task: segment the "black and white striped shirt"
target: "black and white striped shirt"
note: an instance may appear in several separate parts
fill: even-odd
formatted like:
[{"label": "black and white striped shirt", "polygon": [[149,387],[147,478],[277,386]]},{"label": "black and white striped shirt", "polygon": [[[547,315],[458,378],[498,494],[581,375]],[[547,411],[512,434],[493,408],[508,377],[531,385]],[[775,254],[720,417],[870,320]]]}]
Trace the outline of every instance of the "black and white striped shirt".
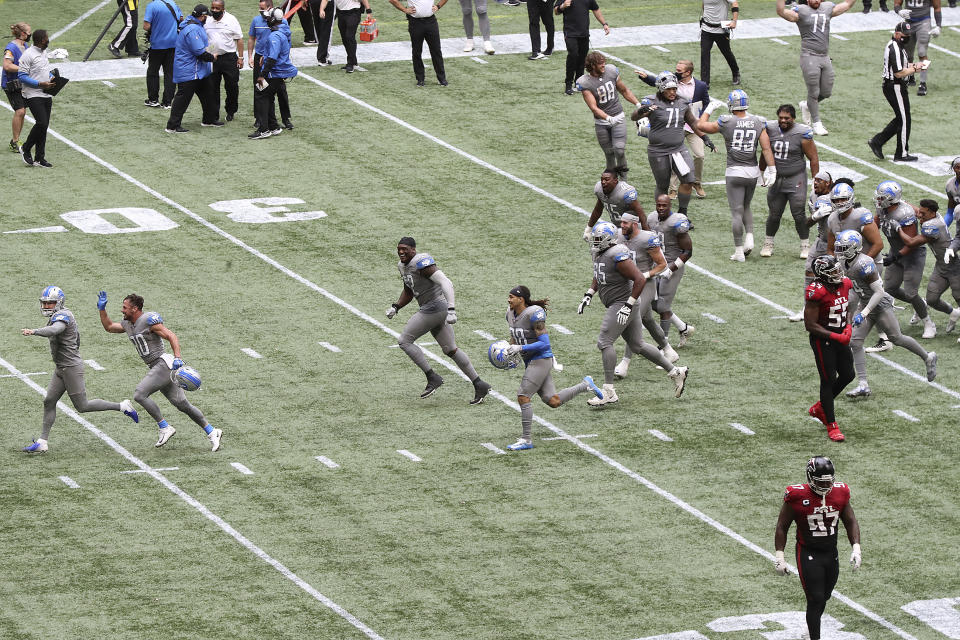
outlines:
[{"label": "black and white striped shirt", "polygon": [[883,77],[884,81],[891,81],[900,84],[905,84],[906,78],[896,78],[894,74],[903,70],[906,65],[906,54],[900,43],[896,39],[891,39],[886,46],[884,55],[883,72]]}]

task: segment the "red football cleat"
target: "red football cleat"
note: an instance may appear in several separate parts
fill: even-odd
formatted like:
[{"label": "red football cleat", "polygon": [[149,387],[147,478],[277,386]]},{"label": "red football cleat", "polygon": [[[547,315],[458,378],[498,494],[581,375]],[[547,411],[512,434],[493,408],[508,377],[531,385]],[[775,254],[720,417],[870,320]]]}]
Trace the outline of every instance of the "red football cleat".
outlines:
[{"label": "red football cleat", "polygon": [[825,414],[820,401],[818,401],[808,409],[808,414],[823,423],[824,425],[828,425]]},{"label": "red football cleat", "polygon": [[841,442],[845,440],[845,437],[840,430],[836,422],[834,422],[827,425],[828,433],[828,437],[832,440],[836,442]]}]

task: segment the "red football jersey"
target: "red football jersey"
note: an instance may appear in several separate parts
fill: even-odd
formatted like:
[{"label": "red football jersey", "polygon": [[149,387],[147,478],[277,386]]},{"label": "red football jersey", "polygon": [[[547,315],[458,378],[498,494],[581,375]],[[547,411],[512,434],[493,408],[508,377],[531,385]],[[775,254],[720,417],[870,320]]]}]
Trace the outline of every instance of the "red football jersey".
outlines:
[{"label": "red football jersey", "polygon": [[806,484],[787,486],[783,500],[790,505],[794,511],[798,542],[804,546],[820,549],[831,549],[836,547],[841,513],[850,500],[850,489],[845,483],[835,482],[831,491],[824,497],[817,494]]},{"label": "red football jersey", "polygon": [[849,302],[849,292],[852,287],[852,281],[848,278],[844,277],[836,292],[832,291],[819,282],[815,281],[806,288],[805,300],[816,300],[819,304],[818,324],[831,332],[841,333],[847,324],[847,309]]}]

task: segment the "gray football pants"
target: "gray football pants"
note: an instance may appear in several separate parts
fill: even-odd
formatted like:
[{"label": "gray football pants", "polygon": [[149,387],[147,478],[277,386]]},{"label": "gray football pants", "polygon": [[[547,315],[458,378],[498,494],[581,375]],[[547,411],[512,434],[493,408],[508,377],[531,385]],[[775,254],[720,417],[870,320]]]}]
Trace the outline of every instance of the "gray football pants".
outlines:
[{"label": "gray football pants", "polygon": [[828,98],[832,95],[835,74],[829,56],[802,53],[800,57],[800,66],[807,89],[807,105],[810,112],[812,122],[820,122],[819,102]]},{"label": "gray football pants", "polygon": [[627,162],[625,157],[626,135],[626,126],[623,121],[612,125],[602,124],[595,124],[596,136],[606,158],[606,170],[627,170]]},{"label": "gray football pants", "polygon": [[407,323],[398,341],[398,345],[425,374],[429,373],[432,369],[420,347],[415,344],[415,340],[430,332],[446,355],[450,356],[465,375],[472,381],[476,379],[478,375],[469,358],[464,351],[457,348],[453,328],[446,321],[447,311],[441,307],[436,313],[426,313],[422,309],[413,314]]},{"label": "gray football pants", "polygon": [[85,393],[84,372],[83,364],[65,367],[56,367],[49,383],[43,403],[43,411],[41,439],[47,440],[56,416],[56,405],[64,393],[68,394],[76,410],[81,413],[97,411],[120,410],[120,404],[97,399],[88,400]]},{"label": "gray football pants", "polygon": [[912,305],[919,318],[926,318],[928,314],[926,302],[918,293],[925,265],[926,249],[922,246],[917,248],[898,262],[885,267],[882,276],[884,290],[897,299]]},{"label": "gray football pants", "polygon": [[614,343],[617,338],[622,336],[633,353],[641,355],[670,373],[674,366],[654,347],[644,342],[642,334],[642,320],[638,320],[638,309],[634,309],[626,325],[618,324],[617,313],[624,303],[617,302],[610,305],[605,313],[597,343],[598,348],[601,352],[604,374],[604,384],[613,384],[615,377],[614,372],[617,362],[617,358]]},{"label": "gray football pants", "polygon": [[469,40],[473,38],[474,29],[472,4],[475,5],[479,23],[480,32],[484,41],[490,40],[490,24],[487,12],[487,0],[459,0],[462,12],[463,20],[463,24],[466,36]]},{"label": "gray football pants", "polygon": [[916,354],[926,363],[928,354],[914,338],[902,335],[899,323],[891,307],[873,310],[870,315],[865,317],[860,326],[853,329],[850,345],[853,353],[854,367],[859,381],[863,383],[867,381],[864,341],[872,327],[876,324],[878,331],[886,333],[890,341],[899,346],[903,347]]},{"label": "gray football pants", "polygon": [[[587,384],[582,382],[557,392],[552,377],[553,360],[549,358],[542,358],[527,362],[518,395],[530,398],[537,393],[549,407],[549,400],[555,395],[559,397],[559,406],[588,389]],[[520,405],[521,410],[522,438],[531,439],[533,413],[532,403],[528,402]]]},{"label": "gray football pants", "polygon": [[926,294],[926,301],[928,306],[944,313],[948,314],[953,311],[953,307],[941,299],[942,294],[949,288],[955,300],[960,304],[960,269],[946,267],[941,263],[937,263],[929,278]]},{"label": "gray football pants", "polygon": [[201,411],[188,401],[183,390],[172,381],[170,375],[171,371],[162,359],[156,359],[152,365],[148,373],[137,386],[134,393],[134,400],[144,408],[158,424],[163,421],[163,416],[159,406],[149,396],[159,391],[167,398],[174,407],[189,417],[200,427],[204,427],[207,423]]},{"label": "gray football pants", "polygon": [[[807,178],[806,171],[790,176],[784,176],[778,175],[774,184],[770,186],[767,193],[768,215],[765,232],[768,237],[774,237],[778,231],[781,223],[781,219],[788,202],[798,236],[802,240],[808,240],[810,235],[810,229],[806,224]],[[784,186],[791,190],[784,191]],[[801,184],[802,188],[795,188]]]},{"label": "gray football pants", "polygon": [[757,182],[756,178],[747,178],[732,176],[726,176],[726,192],[732,218],[732,230],[735,246],[742,247],[744,243],[744,233],[753,233],[753,216],[750,206],[756,187]]},{"label": "gray football pants", "polygon": [[[931,24],[929,19],[910,23],[913,30],[913,36],[905,43],[903,47],[907,54],[907,58],[909,62],[913,62],[915,53],[921,58],[926,58],[930,39],[930,32]],[[917,74],[919,82],[926,83],[927,77],[927,71],[923,70]]]}]

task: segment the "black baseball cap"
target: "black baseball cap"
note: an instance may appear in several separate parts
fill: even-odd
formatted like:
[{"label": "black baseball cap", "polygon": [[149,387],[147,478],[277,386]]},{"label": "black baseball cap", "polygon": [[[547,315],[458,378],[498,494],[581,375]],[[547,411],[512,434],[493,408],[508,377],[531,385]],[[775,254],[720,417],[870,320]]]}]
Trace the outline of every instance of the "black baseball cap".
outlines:
[{"label": "black baseball cap", "polygon": [[898,32],[908,36],[912,35],[912,27],[908,21],[902,21],[897,24],[894,30],[894,33]]},{"label": "black baseball cap", "polygon": [[199,17],[205,15],[209,15],[209,10],[207,6],[203,4],[199,4],[194,7],[192,14],[195,17]]}]

